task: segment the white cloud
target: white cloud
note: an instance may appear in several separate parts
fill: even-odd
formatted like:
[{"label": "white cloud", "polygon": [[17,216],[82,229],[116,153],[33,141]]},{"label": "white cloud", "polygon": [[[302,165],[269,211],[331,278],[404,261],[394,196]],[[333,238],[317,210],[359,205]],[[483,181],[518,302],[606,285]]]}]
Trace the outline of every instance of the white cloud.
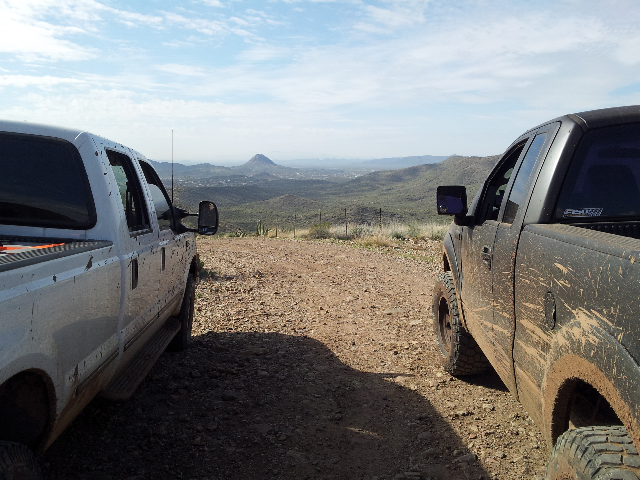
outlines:
[{"label": "white cloud", "polygon": [[84,60],[98,57],[98,50],[84,45],[82,41],[72,41],[67,38],[98,34],[97,26],[103,15],[110,15],[128,26],[144,25],[158,27],[162,24],[162,17],[146,15],[112,8],[93,0],[0,0],[0,31],[2,31],[2,42],[0,42],[0,52],[12,54],[24,61],[45,60],[53,61],[64,60]]},{"label": "white cloud", "polygon": [[155,69],[161,71],[168,73],[179,75],[190,76],[204,76],[206,75],[205,71],[201,68],[187,65],[175,64],[165,64],[163,65],[155,65]]}]

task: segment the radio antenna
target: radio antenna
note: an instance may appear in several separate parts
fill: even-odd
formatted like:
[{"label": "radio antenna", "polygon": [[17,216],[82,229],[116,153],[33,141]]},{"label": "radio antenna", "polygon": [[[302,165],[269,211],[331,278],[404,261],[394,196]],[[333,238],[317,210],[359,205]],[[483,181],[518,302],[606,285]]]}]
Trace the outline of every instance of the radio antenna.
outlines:
[{"label": "radio antenna", "polygon": [[172,131],[172,147],[171,168],[171,173],[172,171],[171,180],[171,193],[172,193],[171,197],[172,205],[174,202],[174,164],[173,166],[174,160],[174,147],[173,132],[173,128]]}]

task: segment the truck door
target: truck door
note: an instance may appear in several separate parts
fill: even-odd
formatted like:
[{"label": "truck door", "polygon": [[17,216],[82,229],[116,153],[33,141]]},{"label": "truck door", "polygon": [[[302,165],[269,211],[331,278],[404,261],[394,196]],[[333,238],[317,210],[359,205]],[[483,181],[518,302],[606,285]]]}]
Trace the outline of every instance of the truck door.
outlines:
[{"label": "truck door", "polygon": [[115,144],[105,148],[121,197],[122,213],[120,230],[121,244],[121,254],[125,260],[126,283],[122,287],[127,289],[124,319],[120,329],[126,349],[128,344],[147,323],[152,320],[157,312],[158,276],[155,268],[158,263],[158,249],[154,249],[157,238],[150,223],[144,194],[139,177],[138,169],[126,150]]},{"label": "truck door", "polygon": [[528,139],[524,138],[510,148],[500,161],[488,179],[476,210],[474,225],[464,228],[463,239],[463,257],[464,273],[462,285],[462,301],[466,324],[468,329],[496,369],[500,371],[500,365],[496,365],[492,356],[494,348],[491,340],[494,336],[493,313],[493,274],[494,270],[493,259],[494,242],[499,223],[498,218],[506,190],[514,168]]},{"label": "truck door", "polygon": [[173,217],[170,198],[157,174],[150,164],[138,156],[139,162],[144,174],[153,204],[152,220],[157,220],[160,255],[159,263],[155,266],[159,280],[159,293],[158,297],[160,311],[171,306],[177,297],[182,298],[184,285],[182,278],[184,271],[184,263],[179,261],[179,255],[177,239],[177,222]]},{"label": "truck door", "polygon": [[516,253],[529,192],[538,176],[532,173],[535,167],[539,167],[543,155],[551,141],[558,124],[556,123],[537,131],[525,148],[526,154],[516,166],[507,190],[508,198],[501,211],[493,249],[493,303],[494,307],[493,328],[487,332],[495,352],[496,362],[500,367],[499,374],[509,389],[516,395],[516,384],[513,363],[513,344],[515,332],[515,285],[514,281]]}]

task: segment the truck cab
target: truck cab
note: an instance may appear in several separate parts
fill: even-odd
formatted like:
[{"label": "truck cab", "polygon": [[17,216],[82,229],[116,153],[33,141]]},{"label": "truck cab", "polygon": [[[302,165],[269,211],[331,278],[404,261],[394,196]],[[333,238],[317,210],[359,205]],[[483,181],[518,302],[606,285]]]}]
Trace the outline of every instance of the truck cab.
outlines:
[{"label": "truck cab", "polygon": [[[165,348],[186,349],[190,340],[194,293],[198,274],[195,234],[216,234],[218,223],[217,207],[212,202],[201,202],[198,229],[186,228],[180,221],[189,213],[174,206],[155,170],[141,153],[118,143],[83,131],[18,122],[0,122],[0,285],[0,453],[15,452],[25,446],[37,453],[45,450],[92,398],[99,394],[117,400],[129,397]],[[26,452],[14,454],[24,459]]]}]

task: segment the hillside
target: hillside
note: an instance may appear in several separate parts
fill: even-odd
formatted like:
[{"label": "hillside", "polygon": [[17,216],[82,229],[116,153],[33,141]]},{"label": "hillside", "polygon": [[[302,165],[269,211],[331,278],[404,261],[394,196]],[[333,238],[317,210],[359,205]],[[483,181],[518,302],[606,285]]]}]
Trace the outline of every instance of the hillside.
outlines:
[{"label": "hillside", "polygon": [[454,156],[440,163],[422,165],[398,170],[373,172],[348,181],[339,183],[322,180],[307,180],[279,179],[252,185],[193,187],[184,186],[176,195],[180,203],[195,208],[199,200],[212,200],[220,206],[221,232],[240,230],[253,231],[258,220],[268,224],[292,227],[295,218],[297,227],[305,227],[318,222],[322,211],[322,220],[336,223],[344,221],[344,211],[346,207],[348,221],[354,223],[378,223],[380,209],[383,209],[383,222],[396,221],[408,223],[436,218],[435,205],[435,193],[438,185],[455,184],[465,184],[470,200],[499,157],[468,157]]}]

